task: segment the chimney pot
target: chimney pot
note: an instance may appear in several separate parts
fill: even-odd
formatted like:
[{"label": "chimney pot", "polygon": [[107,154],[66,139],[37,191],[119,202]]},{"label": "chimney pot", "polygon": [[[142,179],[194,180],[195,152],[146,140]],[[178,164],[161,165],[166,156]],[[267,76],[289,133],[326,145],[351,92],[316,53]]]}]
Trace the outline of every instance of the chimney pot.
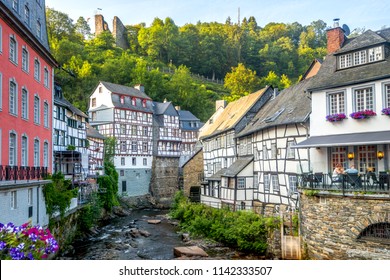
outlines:
[{"label": "chimney pot", "polygon": [[133,87],[136,89],[144,93],[145,91],[144,86],[141,84],[137,84]]}]

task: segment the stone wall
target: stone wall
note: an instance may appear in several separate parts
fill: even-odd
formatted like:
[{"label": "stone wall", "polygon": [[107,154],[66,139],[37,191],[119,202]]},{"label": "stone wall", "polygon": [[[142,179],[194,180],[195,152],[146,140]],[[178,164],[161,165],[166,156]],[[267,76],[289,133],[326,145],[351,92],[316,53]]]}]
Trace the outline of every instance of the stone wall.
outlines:
[{"label": "stone wall", "polygon": [[105,31],[109,31],[108,25],[105,21],[103,15],[97,14],[95,16],[95,36],[97,36],[103,32]]},{"label": "stone wall", "polygon": [[150,193],[156,201],[158,207],[163,208],[169,208],[172,204],[175,193],[179,190],[178,186],[179,170],[179,157],[156,157],[153,159],[152,170],[151,182],[150,189]]},{"label": "stone wall", "polygon": [[353,195],[345,196],[335,193],[319,193],[314,195],[309,195],[301,194],[300,206],[301,212],[301,231],[303,239],[303,244],[309,259],[332,260],[355,259],[371,259],[375,260],[386,259],[390,259],[390,239],[377,239],[376,241],[358,238],[359,234],[370,225],[378,223],[390,223],[390,197],[385,195]]},{"label": "stone wall", "polygon": [[201,187],[201,179],[203,172],[203,151],[199,151],[184,165],[183,170],[183,187],[184,195],[188,197],[190,195],[190,191],[191,187],[196,186]]},{"label": "stone wall", "polygon": [[127,34],[127,31],[125,27],[121,21],[116,15],[113,20],[113,31],[112,33],[115,40],[116,46],[123,49],[127,49],[130,47]]}]

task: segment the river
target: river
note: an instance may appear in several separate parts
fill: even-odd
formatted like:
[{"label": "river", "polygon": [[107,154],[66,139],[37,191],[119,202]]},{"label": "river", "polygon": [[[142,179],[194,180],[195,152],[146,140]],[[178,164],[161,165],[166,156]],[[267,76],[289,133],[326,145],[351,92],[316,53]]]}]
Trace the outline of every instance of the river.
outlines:
[{"label": "river", "polygon": [[118,217],[108,221],[87,238],[75,241],[72,245],[72,249],[58,259],[85,260],[168,260],[175,259],[174,252],[174,247],[200,245],[209,255],[208,259],[257,259],[263,257],[249,256],[243,254],[219,244],[208,241],[200,240],[183,240],[183,236],[180,232],[175,222],[169,219],[167,215],[168,211],[164,210],[150,209],[145,209],[141,210],[133,210],[130,215],[123,217]]}]

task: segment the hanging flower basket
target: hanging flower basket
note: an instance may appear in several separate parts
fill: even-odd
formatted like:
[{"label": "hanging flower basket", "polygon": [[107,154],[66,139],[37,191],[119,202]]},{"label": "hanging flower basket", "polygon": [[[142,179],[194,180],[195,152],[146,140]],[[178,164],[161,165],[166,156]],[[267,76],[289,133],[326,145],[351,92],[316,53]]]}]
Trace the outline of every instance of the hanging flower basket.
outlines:
[{"label": "hanging flower basket", "polygon": [[390,116],[390,107],[382,109],[382,113],[385,115],[386,115]]},{"label": "hanging flower basket", "polygon": [[354,119],[366,119],[372,116],[376,116],[376,113],[374,111],[370,110],[364,110],[362,111],[358,111],[350,114],[350,117]]},{"label": "hanging flower basket", "polygon": [[342,113],[340,114],[333,114],[326,116],[326,120],[330,122],[335,122],[340,121],[346,118],[346,115]]}]

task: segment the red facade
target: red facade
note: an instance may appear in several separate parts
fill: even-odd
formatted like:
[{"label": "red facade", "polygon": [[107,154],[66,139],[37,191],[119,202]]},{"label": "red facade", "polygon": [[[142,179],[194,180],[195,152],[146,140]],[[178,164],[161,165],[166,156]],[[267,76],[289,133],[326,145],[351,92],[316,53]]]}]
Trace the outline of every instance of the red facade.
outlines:
[{"label": "red facade", "polygon": [[51,174],[52,166],[52,138],[53,74],[56,63],[47,49],[36,39],[32,33],[11,14],[5,14],[1,10],[0,19],[0,97],[0,164],[4,170],[7,166],[27,167],[46,168]]}]

